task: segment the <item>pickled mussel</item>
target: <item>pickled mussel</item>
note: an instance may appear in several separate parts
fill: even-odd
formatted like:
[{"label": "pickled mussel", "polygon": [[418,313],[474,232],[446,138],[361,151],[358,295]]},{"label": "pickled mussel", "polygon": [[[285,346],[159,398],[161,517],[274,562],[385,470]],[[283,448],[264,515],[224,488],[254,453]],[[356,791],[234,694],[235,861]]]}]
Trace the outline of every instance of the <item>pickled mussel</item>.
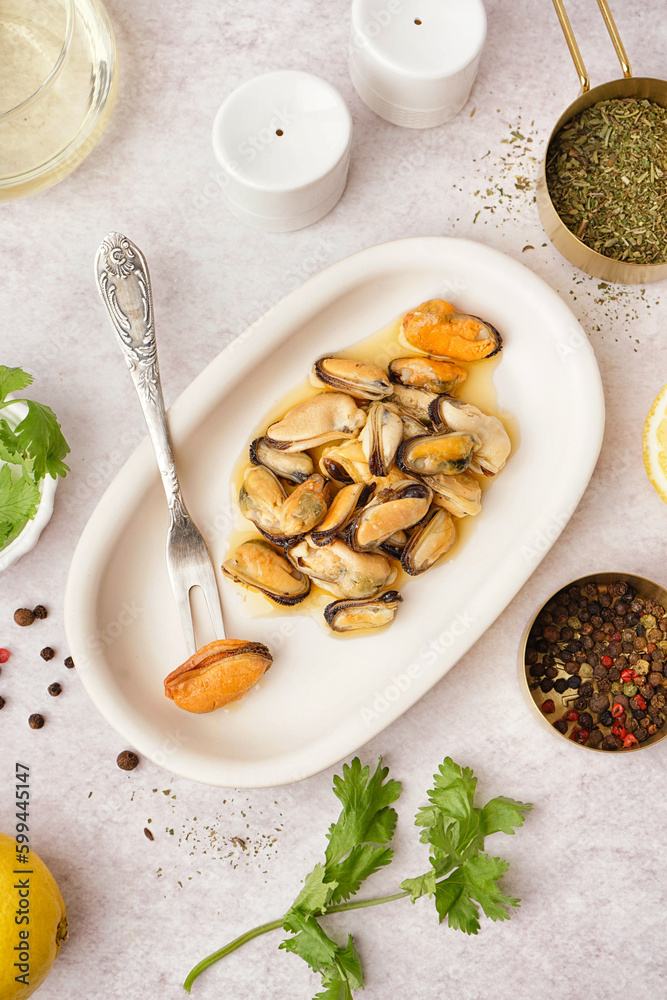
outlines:
[{"label": "pickled mussel", "polygon": [[340,392],[323,392],[291,408],[282,419],[271,424],[265,435],[265,443],[273,448],[288,452],[300,452],[334,440],[355,437],[365,423],[366,415],[351,396]]},{"label": "pickled mussel", "polygon": [[393,383],[415,388],[421,388],[438,394],[447,393],[452,393],[467,379],[467,371],[453,362],[421,356],[417,357],[403,357],[391,361],[388,367],[389,377]]},{"label": "pickled mussel", "polygon": [[299,603],[310,593],[311,581],[306,575],[298,571],[278,550],[262,539],[252,539],[242,543],[222,565],[223,574],[246,588],[260,592],[278,604],[289,606]]},{"label": "pickled mussel", "polygon": [[255,466],[247,470],[239,495],[239,506],[242,513],[268,538],[282,544],[288,544],[307,532],[321,520],[327,512],[329,484],[319,475],[313,475],[299,485],[288,495],[275,475],[263,466]]},{"label": "pickled mussel", "polygon": [[430,424],[431,420],[429,413],[429,406],[438,398],[437,394],[420,388],[395,384],[391,401],[397,405],[400,411],[404,411],[408,415],[426,424]]},{"label": "pickled mussel", "polygon": [[405,571],[412,576],[421,574],[433,566],[435,562],[452,548],[456,540],[456,529],[451,515],[447,510],[439,509],[429,515],[429,517],[413,533],[401,556],[401,563]]},{"label": "pickled mussel", "polygon": [[266,467],[277,476],[298,484],[303,482],[314,472],[314,465],[311,456],[304,452],[288,453],[269,446],[263,436],[254,440],[249,447],[249,457],[253,465]]},{"label": "pickled mussel", "polygon": [[372,597],[394,581],[398,572],[387,557],[378,553],[358,552],[353,550],[340,539],[336,539],[328,546],[316,546],[307,536],[293,548],[289,550],[288,557],[295,567],[307,575],[321,587],[338,597],[355,599]]},{"label": "pickled mussel", "polygon": [[436,428],[467,433],[476,435],[479,441],[470,464],[471,471],[488,475],[496,475],[504,466],[511,450],[511,442],[508,434],[500,420],[493,416],[485,414],[473,405],[445,395],[437,398],[430,407],[431,418]]},{"label": "pickled mussel", "polygon": [[347,484],[370,482],[372,478],[370,470],[360,439],[356,439],[327,447],[322,452],[319,464],[320,470],[324,476],[336,482]]},{"label": "pickled mussel", "polygon": [[313,543],[318,546],[330,544],[337,535],[342,532],[354,515],[357,508],[364,506],[375,489],[375,484],[358,484],[354,483],[342,487],[334,498],[324,519],[319,523],[318,527],[310,532],[310,537]]},{"label": "pickled mussel", "polygon": [[367,460],[370,473],[375,476],[386,476],[393,463],[398,449],[403,437],[403,423],[397,409],[380,403],[373,403],[368,407],[366,423],[360,435],[360,440],[364,454]]},{"label": "pickled mussel", "polygon": [[409,346],[435,358],[471,362],[485,359],[498,353],[502,348],[501,334],[490,324],[474,316],[458,313],[453,305],[443,300],[436,299],[424,302],[416,309],[406,314],[401,326],[401,340]]},{"label": "pickled mussel", "polygon": [[465,471],[471,461],[475,447],[479,445],[479,439],[473,434],[452,432],[442,434],[422,436],[404,441],[400,447],[397,458],[397,463],[405,472],[420,475],[455,475]]},{"label": "pickled mussel", "polygon": [[272,656],[267,646],[261,643],[231,639],[222,639],[208,643],[164,679],[164,694],[181,709],[198,714],[208,713],[242,698],[261,677],[272,664]]},{"label": "pickled mussel", "polygon": [[317,386],[327,386],[349,394],[354,397],[369,400],[378,400],[391,395],[393,388],[384,370],[373,364],[354,360],[331,357],[324,357],[316,361],[311,372],[311,383]]},{"label": "pickled mussel", "polygon": [[433,489],[433,504],[446,510],[456,517],[471,516],[477,515],[482,509],[481,500],[482,492],[479,483],[475,477],[467,471],[457,475],[424,476],[424,481]]},{"label": "pickled mussel", "polygon": [[331,603],[324,608],[324,618],[330,628],[336,632],[346,632],[360,629],[377,628],[390,624],[394,619],[398,606],[402,599],[398,591],[390,590],[374,598],[358,600],[350,600],[342,599]]},{"label": "pickled mussel", "polygon": [[405,480],[382,490],[360,511],[350,523],[345,534],[347,544],[358,551],[366,551],[380,545],[396,532],[407,529],[422,520],[428,512],[433,492],[426,484],[412,480]]}]

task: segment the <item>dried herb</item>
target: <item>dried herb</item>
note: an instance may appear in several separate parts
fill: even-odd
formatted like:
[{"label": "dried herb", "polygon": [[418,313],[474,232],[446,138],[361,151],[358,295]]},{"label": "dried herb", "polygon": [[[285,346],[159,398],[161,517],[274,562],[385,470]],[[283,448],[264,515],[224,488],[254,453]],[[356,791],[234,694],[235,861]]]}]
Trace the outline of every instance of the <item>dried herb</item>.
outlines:
[{"label": "dried herb", "polygon": [[667,109],[646,99],[620,98],[599,102],[577,115],[559,131],[550,144],[546,166],[547,184],[553,204],[563,222],[585,245],[609,258],[639,264],[658,264],[667,260]]}]

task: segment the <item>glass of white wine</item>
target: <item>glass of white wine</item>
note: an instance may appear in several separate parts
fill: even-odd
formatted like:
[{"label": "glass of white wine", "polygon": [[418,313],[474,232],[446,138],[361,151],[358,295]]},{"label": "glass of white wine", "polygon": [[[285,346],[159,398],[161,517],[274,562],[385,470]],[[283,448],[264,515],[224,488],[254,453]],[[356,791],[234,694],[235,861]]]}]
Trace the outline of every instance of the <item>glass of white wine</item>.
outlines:
[{"label": "glass of white wine", "polygon": [[118,60],[114,34],[106,12],[99,0],[0,0],[0,201],[15,198],[48,187],[68,174],[95,146],[106,126],[114,104],[118,82]]}]

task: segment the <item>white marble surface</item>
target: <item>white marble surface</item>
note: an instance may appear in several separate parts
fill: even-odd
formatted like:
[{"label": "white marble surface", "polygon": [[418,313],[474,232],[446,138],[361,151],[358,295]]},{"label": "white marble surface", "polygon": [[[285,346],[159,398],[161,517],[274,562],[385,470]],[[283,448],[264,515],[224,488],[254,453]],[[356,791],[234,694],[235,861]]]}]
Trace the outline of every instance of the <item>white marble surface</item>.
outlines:
[{"label": "white marble surface", "polygon": [[[576,95],[576,77],[551,4],[522,0],[487,0],[490,31],[480,73],[465,112],[448,126],[424,133],[400,130],[371,115],[352,90],[346,67],[348,4],[203,3],[130,4],[109,0],[122,58],[119,102],[104,140],[74,174],[51,190],[2,208],[0,307],[3,363],[24,366],[35,375],[35,394],[56,409],[72,446],[71,474],[59,487],[54,516],[37,549],[0,577],[0,643],[13,654],[2,670],[0,829],[13,830],[12,783],[15,759],[31,765],[31,841],[61,882],[72,934],[40,996],[45,1000],[178,998],[184,976],[194,962],[244,929],[282,913],[323,848],[325,830],[338,811],[331,790],[332,769],[293,787],[236,793],[181,780],[145,760],[130,774],[115,767],[123,742],[91,706],[73,671],[66,671],[62,608],[68,565],[79,534],[102,492],[142,435],[139,408],[91,280],[94,251],[106,230],[126,231],[146,252],[152,269],[165,393],[172,401],[220,349],[309,274],[364,246],[404,236],[455,235],[478,239],[526,263],[556,288],[581,321],[596,351],[605,384],[608,418],[604,449],[589,488],[563,535],[498,621],[455,669],[406,715],[360,751],[369,762],[381,754],[404,785],[394,867],[374,877],[373,895],[389,891],[425,860],[411,821],[436,764],[447,754],[475,769],[483,795],[507,794],[536,804],[520,834],[488,845],[511,861],[507,884],[523,905],[509,924],[485,923],[475,939],[439,926],[432,904],[403,902],[328,919],[332,932],[353,931],[365,967],[368,1000],[391,997],[523,1000],[542,995],[654,998],[664,995],[664,747],[623,757],[587,753],[555,739],[528,715],[516,682],[516,650],[523,627],[541,601],[562,583],[590,570],[620,568],[664,581],[664,506],[642,471],[641,430],[646,412],[666,378],[662,286],[606,288],[576,271],[547,244],[534,204],[535,171],[554,120]],[[234,220],[223,205],[210,143],[210,123],[221,101],[238,83],[259,72],[285,67],[316,71],[338,87],[350,105],[355,125],[349,185],[336,210],[312,228],[283,236],[253,232]],[[278,952],[276,936],[257,941],[198,980],[192,996],[304,997],[314,994],[316,981],[297,958]],[[638,5],[615,5],[626,47],[641,76],[665,76],[660,0],[644,0]],[[620,75],[594,0],[570,0],[571,15],[594,83]],[[49,619],[22,631],[11,621],[14,608],[40,602],[49,607]],[[29,730],[26,717],[36,710],[47,716],[43,730]],[[38,651],[50,643],[57,657],[46,665]],[[45,691],[54,679],[65,687],[57,700]]]}]

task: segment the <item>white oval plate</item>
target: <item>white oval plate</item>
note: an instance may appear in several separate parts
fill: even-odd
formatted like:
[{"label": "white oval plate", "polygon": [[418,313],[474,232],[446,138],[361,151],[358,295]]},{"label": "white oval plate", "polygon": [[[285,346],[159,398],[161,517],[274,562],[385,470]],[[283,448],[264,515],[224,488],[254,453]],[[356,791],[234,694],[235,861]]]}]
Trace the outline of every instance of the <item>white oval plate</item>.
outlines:
[{"label": "white oval plate", "polygon": [[423,300],[438,296],[454,301],[460,309],[488,319],[503,333],[506,348],[495,374],[499,403],[518,419],[521,443],[485,500],[484,512],[459,557],[408,584],[395,624],[378,635],[341,641],[325,634],[313,619],[295,615],[250,619],[242,615],[236,589],[218,573],[228,635],[268,642],[275,662],[260,685],[234,711],[198,716],[183,712],[164,696],[162,680],[186,655],[165,565],[164,546],[169,517],[149,440],[143,441],[108,489],[83,532],[72,563],[66,595],[66,627],[70,648],[83,684],[101,713],[131,746],[176,774],[220,786],[259,787],[295,782],[328,767],[360,747],[408,709],[449,670],[495,620],[532,573],[564,527],[587,486],[601,446],[604,424],[603,390],[594,353],[576,318],[555,292],[527,268],[499,252],[470,241],[434,237],[401,240],[365,249],[333,265],[291,294],[226,349],[198,377],[171,408],[170,421],[177,462],[187,502],[208,543],[216,568],[222,563],[230,525],[230,476],[253,428],[268,406],[305,378],[313,359],[361,340]]}]

